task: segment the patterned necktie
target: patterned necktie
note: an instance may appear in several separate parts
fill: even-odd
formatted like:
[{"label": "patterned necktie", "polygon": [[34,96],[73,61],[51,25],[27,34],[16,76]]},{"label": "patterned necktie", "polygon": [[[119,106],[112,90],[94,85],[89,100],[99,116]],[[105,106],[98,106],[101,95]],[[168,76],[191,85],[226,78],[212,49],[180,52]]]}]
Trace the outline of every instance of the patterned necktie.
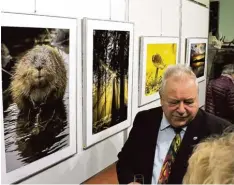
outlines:
[{"label": "patterned necktie", "polygon": [[168,182],[169,176],[171,172],[171,168],[173,163],[174,163],[176,155],[180,146],[182,140],[180,134],[180,133],[182,129],[180,128],[173,128],[176,134],[172,142],[168,151],[162,167],[158,182],[158,184],[167,184]]}]

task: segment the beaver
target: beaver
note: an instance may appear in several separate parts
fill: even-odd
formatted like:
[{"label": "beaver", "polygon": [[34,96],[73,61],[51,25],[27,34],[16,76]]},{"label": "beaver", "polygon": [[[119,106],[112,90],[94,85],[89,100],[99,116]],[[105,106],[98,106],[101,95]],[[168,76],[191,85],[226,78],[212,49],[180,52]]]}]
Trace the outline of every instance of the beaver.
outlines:
[{"label": "beaver", "polygon": [[[68,135],[69,131],[69,126],[67,118],[67,112],[65,98],[68,94],[66,91],[67,77],[67,72],[64,61],[57,49],[47,45],[37,45],[23,55],[21,59],[15,65],[13,72],[12,80],[10,86],[10,91],[13,103],[8,108],[4,117],[5,139],[7,154],[13,148],[18,153],[17,155],[21,156],[21,160],[24,164],[32,162],[69,145],[69,139]],[[13,137],[15,142],[10,141]]]},{"label": "beaver", "polygon": [[62,99],[64,95],[66,87],[67,82],[67,78],[65,65],[63,60],[61,56],[58,51],[54,48],[50,46],[46,45],[37,45],[26,53],[17,63],[13,74],[12,79],[10,86],[10,91],[12,96],[13,102],[17,104],[18,108],[22,111],[23,110],[27,110],[37,105],[44,104],[49,104]]},{"label": "beaver", "polygon": [[[12,98],[13,104],[17,105],[18,112],[19,112],[18,116],[17,125],[18,128],[28,135],[33,134],[38,135],[41,131],[45,131],[47,127],[50,122],[54,122],[55,119],[64,121],[66,117],[66,113],[64,105],[63,98],[65,93],[67,81],[66,68],[63,60],[61,56],[58,51],[54,48],[50,46],[46,45],[37,45],[26,53],[15,65],[15,69],[13,73],[12,80],[10,86],[10,90]],[[17,108],[13,108],[14,111]]]}]

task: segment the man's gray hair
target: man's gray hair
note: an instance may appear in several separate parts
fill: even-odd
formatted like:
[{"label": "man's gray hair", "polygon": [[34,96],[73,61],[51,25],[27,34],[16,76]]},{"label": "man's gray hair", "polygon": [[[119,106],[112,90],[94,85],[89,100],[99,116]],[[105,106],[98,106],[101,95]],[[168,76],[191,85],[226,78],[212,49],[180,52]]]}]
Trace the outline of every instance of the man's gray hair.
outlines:
[{"label": "man's gray hair", "polygon": [[167,67],[162,78],[162,82],[161,82],[159,91],[160,95],[161,95],[164,90],[166,83],[168,78],[173,76],[174,77],[183,77],[188,76],[192,78],[195,82],[198,88],[198,84],[196,76],[193,72],[191,68],[188,66],[180,64],[176,64],[178,65],[171,65]]},{"label": "man's gray hair", "polygon": [[224,66],[222,71],[222,75],[223,74],[233,75],[234,73],[234,64],[228,64]]}]

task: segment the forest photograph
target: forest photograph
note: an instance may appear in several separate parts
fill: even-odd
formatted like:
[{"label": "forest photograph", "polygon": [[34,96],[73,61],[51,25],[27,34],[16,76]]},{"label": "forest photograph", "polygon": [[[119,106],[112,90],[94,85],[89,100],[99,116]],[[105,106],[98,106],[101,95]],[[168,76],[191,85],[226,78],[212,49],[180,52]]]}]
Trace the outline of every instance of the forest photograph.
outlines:
[{"label": "forest photograph", "polygon": [[93,31],[93,82],[92,87],[93,111],[92,134],[96,134],[102,131],[120,123],[127,119],[128,101],[128,83],[129,75],[128,77],[129,65],[129,43],[130,31],[101,30],[95,29]]}]

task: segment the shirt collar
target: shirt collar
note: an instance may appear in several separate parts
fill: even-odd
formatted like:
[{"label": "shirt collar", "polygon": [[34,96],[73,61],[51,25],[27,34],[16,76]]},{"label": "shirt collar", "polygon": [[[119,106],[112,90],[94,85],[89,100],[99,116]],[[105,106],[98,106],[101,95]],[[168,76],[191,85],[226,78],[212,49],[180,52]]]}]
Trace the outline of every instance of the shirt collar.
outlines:
[{"label": "shirt collar", "polygon": [[[163,115],[160,127],[160,131],[162,131],[170,127],[170,124],[165,116],[164,112]],[[187,126],[185,127],[183,127],[182,130],[185,131],[186,131]]]}]

